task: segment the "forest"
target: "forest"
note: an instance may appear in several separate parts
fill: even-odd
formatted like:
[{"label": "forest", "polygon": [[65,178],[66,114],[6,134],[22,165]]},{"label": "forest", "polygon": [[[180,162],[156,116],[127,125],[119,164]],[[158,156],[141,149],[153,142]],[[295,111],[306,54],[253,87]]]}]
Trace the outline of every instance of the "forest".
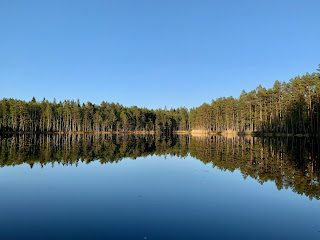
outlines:
[{"label": "forest", "polygon": [[211,104],[205,103],[198,107],[189,110],[184,107],[173,109],[154,109],[140,108],[135,106],[125,107],[118,103],[103,102],[99,105],[89,102],[81,104],[79,100],[68,100],[57,102],[51,102],[45,99],[38,101],[34,98],[30,101],[3,98],[0,102],[0,132],[40,132],[44,133],[97,132],[119,133],[128,132],[170,133],[178,131],[188,131],[199,130],[206,133],[219,133],[225,131],[230,131],[248,133],[278,133],[297,134],[320,133],[320,64],[317,72],[295,77],[286,82],[275,81],[273,88],[267,89],[260,85],[255,89],[249,92],[243,90],[239,98],[227,97],[222,97],[212,100]]},{"label": "forest", "polygon": [[70,132],[131,132],[135,131],[152,132],[170,132],[189,129],[188,122],[188,111],[186,108],[171,109],[151,109],[134,107],[125,107],[117,103],[109,103],[103,102],[99,105],[93,104],[89,102],[81,104],[79,100],[75,101],[66,100],[58,103],[56,101],[50,102],[44,98],[40,103],[33,98],[30,102],[12,99],[2,99],[0,102],[0,130],[3,132],[61,132],[65,133]]},{"label": "forest", "polygon": [[[217,132],[229,130],[239,132],[256,132],[301,134],[310,133],[319,133],[320,129],[320,73],[307,74],[293,78],[288,82],[283,82],[275,81],[273,87],[268,90],[260,85],[255,89],[247,93],[244,89],[238,99],[231,97],[227,98],[223,97],[213,100],[211,104],[204,103],[199,107],[191,109],[189,115],[189,119],[192,129],[199,129],[209,132],[213,131]],[[320,71],[320,64],[317,70]]]}]

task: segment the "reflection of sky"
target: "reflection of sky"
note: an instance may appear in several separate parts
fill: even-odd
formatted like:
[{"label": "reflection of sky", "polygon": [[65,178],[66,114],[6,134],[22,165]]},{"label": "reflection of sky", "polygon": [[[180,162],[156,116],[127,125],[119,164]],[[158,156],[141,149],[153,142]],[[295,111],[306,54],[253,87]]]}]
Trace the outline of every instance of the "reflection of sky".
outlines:
[{"label": "reflection of sky", "polygon": [[173,239],[316,239],[320,237],[319,204],[317,200],[310,201],[307,197],[298,195],[290,190],[278,191],[274,183],[268,182],[263,185],[248,177],[245,181],[240,172],[221,171],[190,157],[185,158],[153,156],[134,160],[126,159],[116,163],[102,165],[97,161],[87,164],[80,163],[78,167],[55,164],[54,168],[49,164],[42,168],[37,164],[32,169],[26,164],[0,169],[1,212],[0,219],[0,229],[5,240],[11,237],[42,239],[55,238],[98,239],[104,238],[115,239]]}]

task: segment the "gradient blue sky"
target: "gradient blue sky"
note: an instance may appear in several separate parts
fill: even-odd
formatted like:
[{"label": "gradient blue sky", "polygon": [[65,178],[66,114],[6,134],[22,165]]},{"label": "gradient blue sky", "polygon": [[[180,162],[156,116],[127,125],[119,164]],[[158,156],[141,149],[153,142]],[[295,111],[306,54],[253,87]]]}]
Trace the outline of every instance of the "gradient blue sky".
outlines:
[{"label": "gradient blue sky", "polygon": [[231,96],[238,97],[243,89],[249,91],[261,84],[266,87],[272,87],[274,80],[286,81],[295,76],[310,72],[314,72],[320,62],[320,22],[319,17],[320,1],[316,0],[214,1],[197,0],[125,1],[120,0],[110,1],[55,0],[51,1],[24,1],[0,0],[0,97],[24,99],[29,101],[34,96],[41,101],[45,96],[47,100],[79,99],[83,102],[101,103],[101,101],[118,102],[127,106],[135,105],[149,108],[185,106],[189,108],[222,96]]}]

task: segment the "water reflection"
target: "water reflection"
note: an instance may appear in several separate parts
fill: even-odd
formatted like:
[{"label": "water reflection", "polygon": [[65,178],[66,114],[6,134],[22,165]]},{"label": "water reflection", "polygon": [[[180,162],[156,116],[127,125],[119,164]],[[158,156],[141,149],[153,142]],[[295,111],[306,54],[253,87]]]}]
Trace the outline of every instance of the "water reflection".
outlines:
[{"label": "water reflection", "polygon": [[35,163],[43,166],[49,164],[76,165],[80,162],[88,163],[97,160],[103,163],[120,161],[124,158],[130,158],[134,159],[141,156],[156,155],[167,155],[185,157],[189,154],[196,159],[225,171],[240,170],[244,178],[249,176],[262,184],[268,181],[274,182],[278,189],[289,188],[295,193],[307,196],[311,199],[320,199],[319,178],[319,163],[320,141],[308,138],[255,138],[239,137],[227,138],[218,136],[208,137],[191,137],[187,135],[161,136],[155,135],[14,135],[10,136],[0,136],[0,167],[19,165],[26,162],[32,168]]}]

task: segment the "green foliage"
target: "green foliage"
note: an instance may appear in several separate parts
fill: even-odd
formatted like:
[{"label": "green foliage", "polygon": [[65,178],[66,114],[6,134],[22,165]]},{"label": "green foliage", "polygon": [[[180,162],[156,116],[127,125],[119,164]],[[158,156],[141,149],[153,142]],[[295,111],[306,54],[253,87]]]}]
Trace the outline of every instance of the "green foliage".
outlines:
[{"label": "green foliage", "polygon": [[187,108],[169,109],[171,110],[164,109],[150,110],[145,108],[131,107],[125,107],[119,104],[102,102],[99,106],[88,102],[85,104],[80,105],[79,99],[77,102],[67,100],[57,103],[56,101],[50,102],[45,99],[41,102],[37,102],[34,97],[30,102],[12,99],[4,99],[0,100],[0,131],[5,132],[123,132],[140,131],[147,132],[154,131],[170,133],[174,131],[182,130],[185,131],[189,129],[188,114]]},{"label": "green foliage", "polygon": [[34,98],[29,102],[13,99],[0,99],[0,131],[5,132],[130,132],[134,131],[170,133],[174,131],[188,131],[192,129],[199,129],[209,132],[214,131],[218,132],[227,130],[238,131],[276,132],[290,134],[305,133],[320,133],[320,82],[319,73],[307,74],[293,78],[288,83],[275,81],[273,88],[267,89],[260,85],[255,89],[247,93],[244,89],[238,99],[221,97],[213,101],[209,104],[205,103],[196,108],[192,108],[189,112],[186,108],[149,110],[145,108],[131,107],[125,107],[117,103],[111,103],[103,102],[99,105],[88,103],[80,105],[79,101],[49,102],[45,99],[40,103]]},{"label": "green foliage", "polygon": [[199,107],[191,109],[189,119],[190,119],[191,129],[201,129],[209,132],[214,131],[218,132],[227,130],[240,131],[275,132],[295,134],[300,133],[320,133],[320,106],[319,102],[320,92],[320,84],[319,73],[307,74],[302,76],[298,76],[292,79],[287,83],[282,83],[275,81],[273,88],[269,89],[264,88],[260,85],[254,90],[248,93],[243,90],[239,98],[235,99],[231,97],[227,98],[219,98],[212,101],[211,105],[204,104]]}]

